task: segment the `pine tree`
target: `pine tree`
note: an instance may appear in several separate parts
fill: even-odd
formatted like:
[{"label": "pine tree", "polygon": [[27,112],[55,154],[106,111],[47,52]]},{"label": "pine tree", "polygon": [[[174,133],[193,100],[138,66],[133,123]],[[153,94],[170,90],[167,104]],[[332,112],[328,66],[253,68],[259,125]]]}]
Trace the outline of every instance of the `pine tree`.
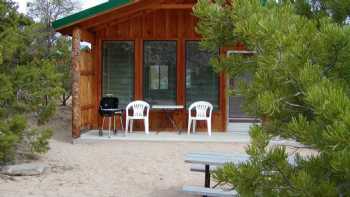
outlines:
[{"label": "pine tree", "polygon": [[36,118],[39,124],[45,124],[54,114],[59,96],[62,92],[61,84],[62,76],[57,70],[50,58],[45,56],[45,51],[41,44],[44,36],[40,31],[40,25],[22,14],[18,13],[16,4],[10,0],[0,0],[0,103],[0,165],[12,162],[20,153],[42,153],[48,150],[48,141],[52,134],[51,129],[37,129],[35,125],[31,126],[27,124],[27,116]]},{"label": "pine tree", "polygon": [[58,72],[62,74],[61,82],[63,90],[61,101],[63,106],[67,106],[67,101],[71,96],[71,81],[72,83],[70,70],[71,60],[71,39],[68,38],[63,36],[60,36],[55,42],[52,52],[51,57],[55,65]]},{"label": "pine tree", "polygon": [[[236,43],[244,43],[247,49],[256,51],[256,56],[240,57],[223,57],[217,58],[212,61],[217,70],[227,72],[233,77],[239,77],[248,74],[253,77],[250,83],[241,80],[239,89],[236,93],[241,94],[246,98],[245,105],[247,112],[258,117],[262,117],[266,120],[262,126],[256,126],[251,129],[250,134],[253,139],[246,152],[252,157],[247,163],[239,165],[229,164],[220,169],[214,174],[214,178],[223,184],[228,184],[237,189],[241,196],[350,196],[350,85],[350,28],[346,24],[346,17],[341,17],[342,21],[331,11],[317,17],[306,17],[305,12],[301,14],[299,5],[288,1],[269,1],[263,6],[259,0],[235,0],[229,3],[225,1],[210,2],[206,0],[199,0],[194,10],[195,15],[200,18],[197,30],[203,37],[202,47],[212,50],[225,46],[232,46]],[[318,154],[306,158],[297,155],[296,164],[292,166],[288,161],[288,156],[285,147],[279,146],[269,147],[269,141],[275,136],[294,139],[316,150]],[[349,1],[337,1],[345,4]]]},{"label": "pine tree", "polygon": [[54,28],[52,26],[52,22],[60,18],[70,14],[76,10],[80,9],[80,4],[78,0],[34,0],[27,4],[29,9],[28,15],[32,17],[34,20],[39,21],[36,29],[41,33],[40,40],[38,49],[45,49],[41,54],[46,56],[44,57],[51,59],[53,64],[55,64],[56,68],[62,75],[62,89],[64,90],[61,97],[62,105],[66,105],[67,100],[71,97],[71,84],[70,75],[69,71],[71,58],[70,43],[71,41],[67,38],[66,38],[55,32]]},{"label": "pine tree", "polygon": [[79,1],[75,0],[34,0],[28,3],[28,9],[29,7],[28,15],[32,17],[34,20],[38,20],[43,25],[42,28],[43,32],[46,34],[44,38],[46,42],[47,56],[49,56],[54,43],[58,37],[57,38],[56,33],[51,24],[56,20],[60,18],[70,14],[74,11],[80,7]]},{"label": "pine tree", "polygon": [[350,14],[350,1],[346,0],[293,0],[295,9],[297,14],[303,15],[309,18],[314,19],[319,19],[325,16],[331,16],[332,20],[337,23],[341,25],[345,24],[348,22]]}]

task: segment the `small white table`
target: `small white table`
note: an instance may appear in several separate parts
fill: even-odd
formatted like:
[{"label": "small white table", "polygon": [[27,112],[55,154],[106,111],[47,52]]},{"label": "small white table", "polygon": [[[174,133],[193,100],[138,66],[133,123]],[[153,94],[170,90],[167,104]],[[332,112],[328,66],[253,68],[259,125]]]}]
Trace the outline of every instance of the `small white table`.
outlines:
[{"label": "small white table", "polygon": [[184,109],[184,106],[182,105],[152,105],[152,109],[167,110],[175,110]]},{"label": "small white table", "polygon": [[173,127],[177,130],[180,135],[181,133],[181,129],[178,128],[171,114],[171,112],[178,110],[180,110],[184,109],[184,105],[152,105],[151,108],[155,110],[159,110],[165,113],[165,114],[167,118],[171,123]]}]

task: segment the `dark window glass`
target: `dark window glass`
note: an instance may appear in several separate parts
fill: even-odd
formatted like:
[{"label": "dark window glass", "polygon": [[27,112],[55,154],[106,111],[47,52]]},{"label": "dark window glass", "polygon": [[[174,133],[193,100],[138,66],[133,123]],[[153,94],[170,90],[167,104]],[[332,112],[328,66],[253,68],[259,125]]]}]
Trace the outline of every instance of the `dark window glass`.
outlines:
[{"label": "dark window glass", "polygon": [[133,42],[129,41],[107,41],[109,42],[104,42],[103,49],[103,96],[114,96],[119,98],[119,105],[122,107],[126,106],[128,103],[132,101],[134,91],[134,49]]},{"label": "dark window glass", "polygon": [[151,104],[176,104],[176,41],[145,41],[144,44],[144,99]]},{"label": "dark window glass", "polygon": [[[245,100],[243,96],[238,94],[239,95],[233,95],[229,96],[229,118],[233,118],[231,119],[238,118],[252,118],[251,116],[247,114],[244,110],[244,104]],[[230,80],[230,89],[237,91],[238,89],[238,83],[241,81],[249,84],[252,78],[251,75],[247,74],[244,75]]]},{"label": "dark window glass", "polygon": [[219,106],[219,79],[218,74],[214,72],[212,65],[210,65],[210,60],[213,55],[218,55],[199,49],[199,41],[187,41],[186,44],[186,105],[187,107],[194,102],[199,101],[205,101],[210,102],[213,106],[216,111]]}]

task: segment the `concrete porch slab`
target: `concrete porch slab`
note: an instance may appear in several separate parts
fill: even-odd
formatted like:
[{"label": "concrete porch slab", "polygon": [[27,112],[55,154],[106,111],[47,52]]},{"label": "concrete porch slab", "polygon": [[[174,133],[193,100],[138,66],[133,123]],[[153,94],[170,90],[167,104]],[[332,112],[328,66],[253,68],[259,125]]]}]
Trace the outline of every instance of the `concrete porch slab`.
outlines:
[{"label": "concrete porch slab", "polygon": [[110,139],[108,136],[108,131],[104,129],[104,136],[98,136],[98,130],[92,130],[81,134],[80,138],[74,140],[74,143],[84,143],[104,141],[142,141],[165,142],[219,142],[230,143],[234,142],[239,143],[250,143],[250,138],[248,132],[213,132],[212,136],[208,136],[206,132],[197,132],[194,134],[187,135],[187,132],[183,132],[180,134],[176,132],[150,132],[149,136],[142,132],[136,132],[130,133],[125,136],[124,132],[120,131],[115,135],[112,133]]}]

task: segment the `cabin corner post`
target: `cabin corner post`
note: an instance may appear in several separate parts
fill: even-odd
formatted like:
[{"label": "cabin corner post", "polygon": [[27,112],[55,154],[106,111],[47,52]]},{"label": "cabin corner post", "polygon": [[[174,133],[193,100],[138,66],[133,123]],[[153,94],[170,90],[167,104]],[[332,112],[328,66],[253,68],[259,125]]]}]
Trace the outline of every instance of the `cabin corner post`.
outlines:
[{"label": "cabin corner post", "polygon": [[74,28],[72,35],[72,64],[71,68],[72,80],[72,134],[73,138],[77,138],[80,137],[80,121],[81,117],[80,94],[80,48],[81,34],[81,30],[78,28]]}]

